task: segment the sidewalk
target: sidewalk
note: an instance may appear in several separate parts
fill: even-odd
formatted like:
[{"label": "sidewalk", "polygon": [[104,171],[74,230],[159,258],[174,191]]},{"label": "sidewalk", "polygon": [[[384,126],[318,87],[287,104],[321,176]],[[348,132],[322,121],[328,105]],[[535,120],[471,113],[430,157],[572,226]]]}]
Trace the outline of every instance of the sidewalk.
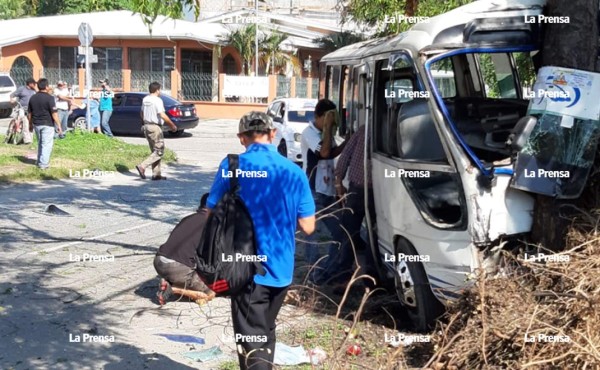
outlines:
[{"label": "sidewalk", "polygon": [[[175,302],[161,308],[152,301],[158,282],[152,263],[155,252],[179,219],[193,211],[201,194],[208,190],[213,173],[196,171],[184,165],[176,165],[167,169],[168,181],[143,181],[132,173],[97,179],[74,179],[0,187],[0,252],[0,269],[3,273],[0,279],[0,368],[71,369],[189,369],[198,365],[180,355],[190,350],[190,345],[171,342],[156,335],[160,333],[198,335],[213,345],[233,338],[227,331],[229,316],[229,301],[220,298],[201,308],[193,302]],[[54,204],[73,217],[48,216],[42,212],[48,204]],[[115,342],[71,342],[86,335],[90,338],[113,340]],[[225,353],[232,354],[233,344],[220,345]],[[210,347],[196,345],[197,350]]]}]

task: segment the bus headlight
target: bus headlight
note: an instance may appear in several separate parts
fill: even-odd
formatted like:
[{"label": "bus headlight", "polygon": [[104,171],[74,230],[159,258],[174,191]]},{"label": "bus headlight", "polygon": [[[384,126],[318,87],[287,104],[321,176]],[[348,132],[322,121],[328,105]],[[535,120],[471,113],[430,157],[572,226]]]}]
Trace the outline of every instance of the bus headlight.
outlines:
[{"label": "bus headlight", "polygon": [[294,140],[297,142],[301,142],[302,134],[300,133],[295,133],[294,136]]}]

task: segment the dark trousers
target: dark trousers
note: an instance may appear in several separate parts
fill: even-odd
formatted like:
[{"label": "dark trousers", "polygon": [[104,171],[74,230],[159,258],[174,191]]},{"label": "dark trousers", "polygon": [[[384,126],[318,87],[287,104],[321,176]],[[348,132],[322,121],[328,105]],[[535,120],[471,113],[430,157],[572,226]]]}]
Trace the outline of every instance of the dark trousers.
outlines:
[{"label": "dark trousers", "polygon": [[[325,272],[326,277],[334,281],[341,282],[345,282],[352,276],[355,257],[354,250],[358,250],[362,249],[363,243],[360,234],[362,223],[366,213],[364,198],[365,189],[351,183],[348,189],[348,193],[345,199],[344,209],[341,216],[341,225],[343,229],[338,234],[334,236],[339,243],[338,245],[333,245],[329,250],[329,255]],[[366,263],[366,273],[372,273],[375,267],[371,251],[368,248],[364,251]],[[372,220],[375,220],[375,214],[374,201],[372,189],[369,189],[369,212]]]},{"label": "dark trousers", "polygon": [[273,368],[274,353],[276,340],[275,330],[276,326],[275,321],[286,295],[287,287],[279,288],[259,285],[254,282],[231,299],[232,319],[239,361],[240,369],[261,370],[269,370]]},{"label": "dark trousers", "polygon": [[207,293],[211,291],[200,278],[195,269],[173,260],[156,254],[154,261],[154,267],[159,276],[166,280],[175,287],[185,289],[193,290]]}]

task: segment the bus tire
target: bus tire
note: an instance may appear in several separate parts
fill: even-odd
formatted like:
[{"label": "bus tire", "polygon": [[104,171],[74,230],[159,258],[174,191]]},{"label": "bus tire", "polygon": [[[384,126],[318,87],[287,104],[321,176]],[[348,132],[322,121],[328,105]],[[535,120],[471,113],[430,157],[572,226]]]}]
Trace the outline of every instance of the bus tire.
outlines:
[{"label": "bus tire", "polygon": [[[435,327],[436,320],[444,313],[445,309],[443,304],[434,296],[431,288],[424,268],[422,262],[416,262],[396,261],[394,264],[394,278],[397,295],[401,302],[406,308],[414,330],[418,332],[425,332],[430,330]],[[405,255],[417,255],[417,252],[410,242],[403,238],[399,238],[395,245],[395,253],[396,257],[401,253]]]}]

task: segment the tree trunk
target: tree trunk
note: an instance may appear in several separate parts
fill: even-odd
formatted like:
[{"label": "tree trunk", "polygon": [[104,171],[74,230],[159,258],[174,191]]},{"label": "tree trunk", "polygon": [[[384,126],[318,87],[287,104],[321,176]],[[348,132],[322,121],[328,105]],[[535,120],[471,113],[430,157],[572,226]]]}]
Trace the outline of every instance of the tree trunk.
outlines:
[{"label": "tree trunk", "polygon": [[[550,23],[545,26],[544,43],[542,51],[542,66],[557,66],[590,71],[594,71],[598,53],[598,18],[599,0],[579,0],[575,3],[571,1],[559,0],[548,0],[545,16],[569,16],[570,23]],[[600,181],[599,172],[593,170],[583,194],[579,199],[571,201],[559,200],[540,195],[536,196],[536,202],[532,232],[532,238],[534,242],[540,244],[545,248],[555,251],[562,250],[565,246],[567,229],[576,206],[581,209],[591,209],[600,207],[600,198],[597,185]],[[597,165],[600,161],[600,156],[597,152],[595,161]]]},{"label": "tree trunk", "polygon": [[415,16],[418,6],[418,0],[406,0],[405,7],[405,15],[408,16]]}]

